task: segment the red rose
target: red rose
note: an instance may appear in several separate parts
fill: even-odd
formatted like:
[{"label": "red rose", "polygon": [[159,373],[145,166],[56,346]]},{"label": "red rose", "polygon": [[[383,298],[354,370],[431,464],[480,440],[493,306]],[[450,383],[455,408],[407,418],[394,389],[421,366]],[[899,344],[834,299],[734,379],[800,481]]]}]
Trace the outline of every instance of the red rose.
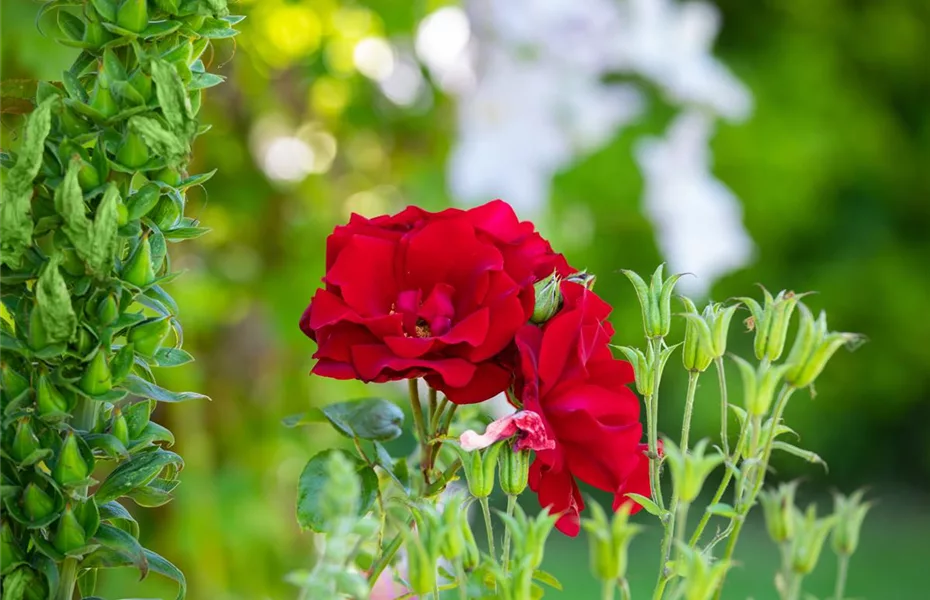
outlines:
[{"label": "red rose", "polygon": [[[538,494],[541,505],[563,515],[556,525],[563,532],[573,537],[580,529],[579,513],[585,506],[576,479],[614,494],[614,509],[629,501],[624,494],[634,492],[648,496],[650,492],[648,461],[643,451],[639,400],[626,385],[634,381],[632,366],[613,357],[608,345],[613,329],[606,320],[611,308],[595,294],[583,286],[565,281],[561,286],[564,299],[563,308],[542,327],[527,324],[517,333],[516,341],[521,361],[515,391],[525,410],[536,412],[543,416],[548,436],[556,441],[554,449],[538,451],[530,470],[529,485]],[[641,507],[631,502],[633,513]]]},{"label": "red rose", "polygon": [[434,214],[412,206],[396,215],[368,219],[354,214],[347,225],[337,227],[327,241],[325,288],[318,290],[299,322],[303,332],[318,343],[314,373],[328,377],[376,382],[423,377],[432,387],[446,394],[453,403],[471,403],[485,400],[509,387],[513,369],[501,355],[533,312],[534,297],[533,282],[556,271],[565,277],[573,272],[561,255],[555,253],[530,222],[520,222],[509,205],[499,200],[468,210],[450,209]]}]

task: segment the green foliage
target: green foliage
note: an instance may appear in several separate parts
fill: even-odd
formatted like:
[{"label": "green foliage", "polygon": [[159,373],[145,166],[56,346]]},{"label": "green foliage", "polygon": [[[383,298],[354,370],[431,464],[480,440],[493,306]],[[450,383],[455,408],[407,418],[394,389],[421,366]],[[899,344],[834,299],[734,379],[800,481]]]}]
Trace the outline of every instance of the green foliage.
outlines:
[{"label": "green foliage", "polygon": [[[96,0],[71,13],[73,3],[47,2],[40,13],[55,11],[63,44],[81,49],[59,84],[36,84],[36,107],[26,118],[17,154],[4,155],[2,216],[2,286],[3,386],[2,390],[4,598],[71,599],[78,577],[82,596],[93,596],[98,569],[135,565],[143,577],[154,571],[179,582],[179,599],[187,593],[183,575],[170,562],[140,545],[138,525],[118,500],[128,497],[141,507],[158,506],[170,500],[183,464],[180,456],[162,448],[174,443],[172,432],[149,419],[155,403],[204,398],[200,393],[167,391],[156,383],[150,366],[169,367],[188,363],[193,358],[180,347],[182,337],[175,301],[158,285],[174,279],[165,240],[189,239],[204,230],[184,212],[187,186],[205,181],[210,174],[187,176],[190,144],[198,130],[196,111],[206,75],[199,57],[226,22],[225,2],[188,0],[182,3]],[[172,218],[155,220],[147,216],[161,199],[177,210]],[[194,25],[207,17],[212,25],[202,35]],[[202,73],[199,86],[190,86],[192,68]],[[170,331],[176,331],[176,347],[164,347]]]}]

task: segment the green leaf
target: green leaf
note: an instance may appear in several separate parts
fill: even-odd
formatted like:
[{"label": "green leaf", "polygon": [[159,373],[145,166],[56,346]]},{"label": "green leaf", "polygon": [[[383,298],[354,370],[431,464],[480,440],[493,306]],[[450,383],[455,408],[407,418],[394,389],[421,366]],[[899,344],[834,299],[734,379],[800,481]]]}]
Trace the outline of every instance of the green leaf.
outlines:
[{"label": "green leaf", "polygon": [[129,127],[142,138],[148,148],[155,154],[163,158],[171,165],[176,165],[186,158],[190,151],[189,143],[175,132],[163,126],[160,121],[152,117],[134,116],[129,121]]},{"label": "green leaf", "polygon": [[532,578],[560,591],[564,588],[556,577],[550,573],[536,568],[533,573]]},{"label": "green leaf", "polygon": [[40,104],[27,119],[23,133],[23,141],[16,163],[6,174],[3,184],[3,201],[0,205],[0,261],[14,268],[19,268],[25,249],[32,243],[33,222],[30,216],[33,191],[32,185],[41,165],[45,140],[51,127],[51,106],[57,99],[53,97]]},{"label": "green leaf", "polygon": [[138,538],[139,532],[139,525],[129,512],[118,502],[114,500],[109,502],[99,505],[100,519],[113,524],[134,537]]},{"label": "green leaf", "polygon": [[327,418],[320,409],[314,408],[307,412],[291,415],[282,419],[282,424],[286,427],[292,428],[308,424],[326,422]]},{"label": "green leaf", "polygon": [[163,368],[180,366],[194,361],[194,357],[187,352],[179,348],[161,348],[154,354],[154,361],[157,366]]},{"label": "green leaf", "polygon": [[210,170],[211,171],[191,176],[183,180],[175,187],[182,190],[194,186],[203,184],[212,178],[217,173],[217,169]]},{"label": "green leaf", "polygon": [[626,496],[638,504],[649,513],[660,518],[663,516],[664,512],[658,505],[649,498],[639,494],[633,493],[627,493]]},{"label": "green leaf", "polygon": [[238,30],[234,29],[228,21],[221,19],[211,18],[207,18],[202,26],[198,29],[197,33],[202,37],[213,39],[220,39],[233,37],[239,34]]},{"label": "green leaf", "polygon": [[[298,484],[297,519],[300,526],[319,532],[323,531],[325,519],[321,505],[322,491],[328,484],[328,459],[333,452],[343,452],[337,449],[329,449],[316,454],[306,465],[300,477]],[[346,457],[355,467],[361,481],[360,515],[366,514],[374,503],[378,488],[378,478],[373,469],[356,457],[343,453]]]},{"label": "green leaf", "polygon": [[144,486],[152,480],[168,465],[174,465],[179,468],[183,467],[183,461],[180,456],[172,452],[159,449],[155,451],[135,455],[130,461],[122,464],[113,471],[98,489],[95,495],[98,502],[108,502],[126,494],[133,489]]},{"label": "green leaf", "polygon": [[735,518],[737,514],[736,510],[731,505],[724,503],[717,503],[707,507],[706,512],[710,514],[730,518]]},{"label": "green leaf", "polygon": [[187,88],[191,91],[201,89],[206,89],[220,84],[225,81],[225,77],[224,77],[211,73],[194,73],[190,83]]},{"label": "green leaf", "polygon": [[138,568],[141,578],[145,578],[149,571],[148,561],[143,548],[135,537],[120,528],[104,523],[100,527],[94,537],[93,541],[108,549],[125,557]]},{"label": "green leaf", "polygon": [[122,459],[129,456],[129,452],[119,439],[110,434],[100,433],[87,434],[82,436],[85,441],[91,449],[100,451],[107,456],[116,459]]},{"label": "green leaf", "polygon": [[149,39],[159,37],[163,37],[174,32],[180,28],[182,24],[180,21],[168,20],[163,21],[158,21],[150,22],[148,26],[141,32],[140,36],[145,39]]},{"label": "green leaf", "polygon": [[347,436],[370,440],[387,441],[397,438],[401,434],[404,417],[403,411],[393,403],[381,398],[368,398],[359,400],[353,400],[331,404],[321,408],[324,415],[337,430]]},{"label": "green leaf", "polygon": [[179,227],[163,232],[165,239],[169,241],[178,241],[198,238],[205,234],[210,232],[211,228],[201,227]]},{"label": "green leaf", "polygon": [[194,392],[172,392],[145,380],[136,375],[129,375],[120,386],[133,394],[142,397],[154,399],[161,402],[181,402],[189,400],[204,399],[210,400],[207,396]]},{"label": "green leaf", "polygon": [[70,293],[64,280],[59,271],[58,266],[60,259],[60,255],[55,255],[49,261],[38,280],[36,288],[36,297],[39,316],[45,329],[49,345],[68,341],[74,336],[77,325],[77,318],[72,306]]},{"label": "green leaf", "polygon": [[170,63],[160,59],[156,59],[151,62],[150,68],[159,104],[169,125],[175,132],[184,133],[189,139],[193,132],[193,114],[188,94],[184,84],[175,67]]},{"label": "green leaf", "polygon": [[[182,572],[170,562],[151,550],[143,549],[144,557],[148,564],[149,571],[165,576],[179,583],[179,592],[176,600],[184,600],[186,593],[186,581]],[[80,565],[86,568],[116,568],[135,565],[131,557],[108,548],[100,548],[85,558]]]}]

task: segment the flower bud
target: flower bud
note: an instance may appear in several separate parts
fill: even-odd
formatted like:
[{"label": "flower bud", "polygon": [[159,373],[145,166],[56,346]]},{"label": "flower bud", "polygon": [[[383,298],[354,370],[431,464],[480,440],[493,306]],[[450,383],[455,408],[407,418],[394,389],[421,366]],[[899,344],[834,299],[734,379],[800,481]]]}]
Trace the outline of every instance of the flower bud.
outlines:
[{"label": "flower bud", "polygon": [[642,312],[645,333],[648,338],[652,339],[665,337],[669,332],[671,321],[671,295],[677,282],[684,274],[676,274],[663,281],[663,275],[664,263],[655,270],[648,288],[642,277],[630,270],[621,271],[631,280],[638,297]]},{"label": "flower bud", "polygon": [[109,294],[102,298],[97,307],[97,318],[100,324],[105,326],[114,322],[119,315],[118,305],[116,299],[113,294]]},{"label": "flower bud", "polygon": [[51,382],[48,376],[43,374],[39,377],[37,389],[37,411],[40,416],[47,419],[67,414],[69,404],[62,393]]},{"label": "flower bud", "polygon": [[672,474],[673,486],[681,503],[691,503],[696,499],[701,490],[706,479],[713,470],[724,462],[725,458],[721,453],[705,457],[704,453],[708,444],[708,440],[704,439],[697,443],[690,453],[683,453],[671,440],[665,439],[664,444],[664,451]]},{"label": "flower bud", "polygon": [[109,433],[118,439],[124,446],[128,446],[130,438],[129,435],[129,427],[126,419],[119,408],[120,407],[115,407],[113,413],[113,419],[111,424]]},{"label": "flower bud", "polygon": [[560,288],[561,279],[556,271],[552,274],[534,284],[535,298],[535,302],[533,311],[530,321],[537,324],[541,324],[546,322],[554,316],[560,310],[562,303],[562,296]]},{"label": "flower bud", "polygon": [[590,506],[593,518],[582,520],[582,526],[588,531],[591,567],[594,577],[602,581],[614,581],[625,577],[628,563],[628,548],[633,537],[642,529],[637,525],[629,523],[630,504],[623,504],[615,514],[611,523],[608,521],[605,511],[598,503],[592,502]]},{"label": "flower bud", "polygon": [[645,397],[650,397],[654,394],[656,379],[660,380],[666,364],[672,353],[681,343],[662,349],[657,358],[650,343],[646,354],[635,348],[619,346],[612,346],[623,352],[634,369],[635,383],[638,393]]},{"label": "flower bud", "polygon": [[93,49],[98,49],[114,37],[107,31],[101,23],[94,21],[88,21],[84,30],[83,41]]},{"label": "flower bud", "polygon": [[34,482],[30,482],[25,488],[23,493],[22,500],[23,510],[25,515],[34,522],[48,517],[55,511],[55,503],[52,497],[44,491]]},{"label": "flower bud", "polygon": [[100,347],[86,367],[79,384],[80,388],[87,394],[91,396],[99,396],[109,391],[112,387],[112,382],[110,369],[107,361],[105,348]]},{"label": "flower bud", "polygon": [[527,488],[530,459],[530,449],[515,450],[512,444],[505,443],[499,455],[499,479],[502,491],[509,496],[519,496]]},{"label": "flower bud", "polygon": [[72,432],[68,432],[59,453],[58,458],[52,473],[55,480],[62,485],[68,486],[80,483],[86,480],[90,474],[90,468],[84,458],[78,443],[76,435]]},{"label": "flower bud", "polygon": [[101,84],[99,79],[92,93],[90,106],[104,117],[109,118],[115,115],[119,112],[119,108],[109,89]]},{"label": "flower bud", "polygon": [[791,540],[794,536],[795,527],[794,514],[795,510],[794,499],[798,483],[797,480],[789,483],[783,483],[776,489],[761,492],[759,496],[763,509],[766,525],[771,539],[778,545]]},{"label": "flower bud", "polygon": [[76,333],[76,337],[74,343],[79,355],[83,356],[87,356],[93,351],[96,341],[91,333],[83,326],[78,326]]},{"label": "flower bud", "polygon": [[835,507],[834,514],[836,521],[833,531],[832,542],[833,549],[836,554],[843,556],[851,556],[856,550],[858,545],[860,532],[864,519],[872,504],[868,502],[862,503],[863,491],[860,490],[848,496],[838,494],[834,495]]},{"label": "flower bud", "polygon": [[153,94],[153,84],[151,76],[144,73],[140,67],[129,77],[129,83],[139,94],[146,102],[152,98]]},{"label": "flower bud", "polygon": [[826,314],[822,311],[815,322],[809,309],[803,304],[799,304],[800,316],[800,325],[792,348],[786,361],[789,367],[785,377],[788,382],[795,387],[802,388],[811,385],[820,374],[840,346],[852,344],[861,338],[857,334],[842,332],[828,332]]},{"label": "flower bud", "polygon": [[565,280],[574,283],[581,285],[592,291],[596,280],[596,275],[588,273],[585,269],[584,271],[577,272],[567,277]]},{"label": "flower bud", "polygon": [[116,25],[122,28],[135,33],[140,33],[148,26],[148,21],[147,0],[123,0],[117,10],[116,17]]},{"label": "flower bud", "polygon": [[790,559],[792,570],[799,574],[810,574],[817,565],[826,538],[834,526],[835,521],[833,517],[818,519],[816,515],[816,506],[811,505],[804,515],[796,508],[794,514],[796,529],[796,534],[792,543]]},{"label": "flower bud", "polygon": [[124,264],[121,273],[121,278],[125,281],[140,288],[148,286],[155,278],[155,274],[152,267],[152,256],[150,243],[147,236],[145,236],[133,253]]},{"label": "flower bud", "polygon": [[755,355],[758,360],[765,358],[771,362],[777,361],[783,351],[788,328],[791,316],[801,296],[791,291],[782,290],[774,297],[763,287],[764,301],[762,305],[752,298],[745,297],[738,299],[748,307],[752,315],[751,319],[747,322],[751,329],[755,331],[754,347]]},{"label": "flower bud", "polygon": [[53,539],[53,544],[56,549],[63,553],[67,553],[82,547],[85,545],[85,531],[74,514],[69,505],[65,509],[59,520]]},{"label": "flower bud", "polygon": [[9,567],[14,564],[24,560],[24,555],[15,538],[12,529],[7,521],[3,521],[0,527],[0,571],[6,573]]},{"label": "flower bud", "polygon": [[131,169],[138,169],[147,163],[150,157],[150,152],[148,147],[140,135],[134,131],[130,130],[123,139],[118,148],[116,156],[118,162]]},{"label": "flower bud", "polygon": [[704,372],[713,360],[711,344],[711,331],[709,326],[702,316],[698,314],[694,304],[688,297],[680,297],[687,311],[683,315],[686,319],[686,328],[682,354],[682,359],[685,369],[692,372]]},{"label": "flower bud", "polygon": [[17,461],[21,462],[26,459],[41,447],[40,442],[34,431],[28,417],[19,420],[16,429],[11,447],[11,455]]},{"label": "flower bud", "polygon": [[[728,560],[717,560],[712,563],[709,554],[680,543],[678,547],[680,559],[676,561],[676,570],[682,575],[681,588],[684,600],[709,600],[715,596],[727,572],[733,563]],[[682,597],[681,592],[678,597]]]},{"label": "flower bud", "polygon": [[29,381],[14,369],[6,362],[0,363],[0,383],[9,402],[18,397],[23,393],[30,389]]},{"label": "flower bud", "polygon": [[759,371],[755,370],[749,363],[740,357],[733,355],[732,357],[741,372],[743,384],[744,406],[749,414],[755,416],[763,416],[768,413],[775,395],[776,388],[783,378],[785,371],[789,368],[788,365],[780,365],[773,367],[762,363],[759,367]]},{"label": "flower bud", "polygon": [[493,492],[495,471],[498,456],[502,448],[503,442],[498,442],[483,450],[467,451],[455,445],[450,445],[459,455],[462,462],[469,491],[475,498],[486,498]]},{"label": "flower bud", "polygon": [[170,317],[163,317],[146,321],[132,328],[128,334],[127,339],[134,347],[135,351],[144,356],[149,357],[153,356],[167,336],[171,328]]}]

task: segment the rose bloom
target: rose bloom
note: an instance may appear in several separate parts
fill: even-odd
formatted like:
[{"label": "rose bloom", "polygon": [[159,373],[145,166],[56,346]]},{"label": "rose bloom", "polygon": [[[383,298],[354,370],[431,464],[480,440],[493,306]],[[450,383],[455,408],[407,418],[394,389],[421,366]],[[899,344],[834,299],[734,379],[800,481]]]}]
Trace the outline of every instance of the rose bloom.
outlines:
[{"label": "rose bloom", "polygon": [[368,383],[421,377],[455,403],[481,402],[508,388],[512,379],[512,352],[504,352],[532,314],[534,303],[533,283],[555,271],[564,277],[574,272],[528,222],[520,222],[509,205],[497,200],[469,210],[449,209],[434,214],[412,206],[396,215],[368,219],[354,214],[347,225],[338,227],[327,240],[325,286],[317,291],[299,322],[303,332],[319,344],[312,373],[338,379],[359,379]]},{"label": "rose bloom", "polygon": [[613,509],[629,502],[633,513],[641,507],[624,496],[631,492],[649,496],[649,462],[644,452],[639,400],[627,386],[635,380],[631,364],[613,357],[608,344],[614,329],[606,320],[611,308],[590,290],[576,283],[562,282],[563,308],[543,326],[526,325],[517,333],[516,340],[520,358],[515,391],[525,410],[542,415],[548,437],[556,441],[553,449],[538,450],[529,472],[529,487],[538,494],[540,505],[562,515],[556,526],[565,534],[576,536],[580,527],[579,513],[585,506],[576,479],[614,495]]}]

